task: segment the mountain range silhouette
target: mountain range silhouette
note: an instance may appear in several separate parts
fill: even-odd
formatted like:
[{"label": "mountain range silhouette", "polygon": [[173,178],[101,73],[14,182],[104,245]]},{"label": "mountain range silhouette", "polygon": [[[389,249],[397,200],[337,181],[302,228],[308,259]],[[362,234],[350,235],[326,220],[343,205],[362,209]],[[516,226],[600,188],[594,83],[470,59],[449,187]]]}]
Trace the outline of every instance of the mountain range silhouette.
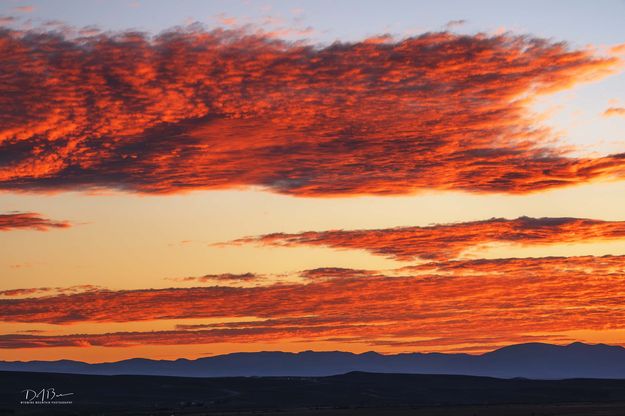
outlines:
[{"label": "mountain range silhouette", "polygon": [[512,345],[479,355],[459,353],[406,353],[391,355],[368,352],[359,354],[335,351],[325,352],[306,351],[297,353],[283,352],[262,352],[234,353],[197,359],[157,360],[138,358],[112,362],[93,364],[70,360],[48,361],[0,361],[0,371],[18,371],[105,375],[159,375],[191,377],[270,376],[329,376],[356,371],[378,373],[433,374],[444,374],[485,376],[503,378],[558,379],[573,378],[606,378],[625,379],[625,347],[600,344],[586,344],[577,342],[563,346],[541,343],[531,343]]}]

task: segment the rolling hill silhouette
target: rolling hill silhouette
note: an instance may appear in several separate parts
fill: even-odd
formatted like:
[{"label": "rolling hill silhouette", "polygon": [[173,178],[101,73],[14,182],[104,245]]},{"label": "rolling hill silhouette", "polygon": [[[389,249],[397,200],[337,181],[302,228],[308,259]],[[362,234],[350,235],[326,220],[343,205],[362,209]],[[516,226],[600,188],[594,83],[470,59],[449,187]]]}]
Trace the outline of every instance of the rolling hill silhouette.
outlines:
[{"label": "rolling hill silhouette", "polygon": [[410,353],[391,355],[384,355],[373,352],[358,354],[346,352],[319,352],[307,351],[298,353],[270,352],[235,353],[191,360],[186,359],[170,360],[131,359],[116,362],[92,364],[71,360],[14,362],[0,361],[0,371],[27,371],[103,375],[161,375],[191,377],[267,376],[325,376],[342,374],[354,371],[382,373],[451,374],[509,378],[520,377],[537,379],[592,378],[625,378],[625,348],[601,344],[591,345],[578,342],[564,346],[539,343],[532,343],[513,345],[480,355],[432,353]]}]

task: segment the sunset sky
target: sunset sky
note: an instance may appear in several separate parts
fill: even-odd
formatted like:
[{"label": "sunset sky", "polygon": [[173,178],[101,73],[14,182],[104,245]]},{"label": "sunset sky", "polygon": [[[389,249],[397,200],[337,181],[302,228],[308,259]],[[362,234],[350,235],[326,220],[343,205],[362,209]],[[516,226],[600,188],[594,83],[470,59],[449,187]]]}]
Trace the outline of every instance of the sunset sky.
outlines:
[{"label": "sunset sky", "polygon": [[9,1],[0,5],[0,360],[69,359],[97,362],[139,357],[166,359],[193,358],[231,352],[324,350],[397,352],[434,351],[479,353],[515,343],[535,341],[565,344],[576,341],[625,345],[625,28],[625,1],[495,2],[331,1]]}]

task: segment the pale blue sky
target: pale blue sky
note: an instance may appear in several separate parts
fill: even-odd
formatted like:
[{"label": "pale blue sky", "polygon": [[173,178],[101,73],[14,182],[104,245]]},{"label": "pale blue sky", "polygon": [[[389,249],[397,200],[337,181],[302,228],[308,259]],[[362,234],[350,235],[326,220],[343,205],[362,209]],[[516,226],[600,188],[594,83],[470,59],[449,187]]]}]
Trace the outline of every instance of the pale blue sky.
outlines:
[{"label": "pale blue sky", "polygon": [[[455,29],[461,31],[492,31],[501,28],[561,39],[580,44],[623,43],[625,32],[622,19],[625,15],[625,0],[606,0],[595,2],[577,0],[504,2],[491,0],[466,1],[450,0],[433,2],[400,0],[370,1],[345,0],[341,1],[317,0],[273,1],[235,0],[181,0],[175,1],[153,0],[58,0],[54,1],[36,0],[3,0],[0,5],[0,14],[30,18],[36,21],[57,20],[78,26],[96,25],[106,30],[123,30],[131,28],[155,32],[193,20],[212,25],[217,23],[218,15],[236,18],[242,22],[263,24],[268,16],[283,21],[264,25],[269,27],[284,26],[304,28],[310,26],[316,31],[311,37],[314,41],[329,42],[336,40],[358,40],[364,36],[386,33],[401,35],[414,31],[440,30],[451,20],[466,20],[466,24]],[[34,6],[33,12],[23,13],[15,9],[21,6]]]}]

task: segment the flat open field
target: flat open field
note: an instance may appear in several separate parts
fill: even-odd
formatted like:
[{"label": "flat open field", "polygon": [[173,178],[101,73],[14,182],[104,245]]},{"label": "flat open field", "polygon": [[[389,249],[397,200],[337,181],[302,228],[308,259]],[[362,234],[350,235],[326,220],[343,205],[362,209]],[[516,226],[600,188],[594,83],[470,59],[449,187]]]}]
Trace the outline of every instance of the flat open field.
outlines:
[{"label": "flat open field", "polygon": [[[96,376],[48,373],[0,372],[0,415],[268,415],[273,414],[285,416],[306,415],[332,416],[371,415],[495,416],[548,415],[625,415],[625,380],[576,379],[566,380],[550,380],[502,379],[464,376],[355,373],[328,377],[258,377],[192,378],[149,376]],[[40,398],[33,399],[34,394],[48,391],[47,403],[36,403]]]}]

